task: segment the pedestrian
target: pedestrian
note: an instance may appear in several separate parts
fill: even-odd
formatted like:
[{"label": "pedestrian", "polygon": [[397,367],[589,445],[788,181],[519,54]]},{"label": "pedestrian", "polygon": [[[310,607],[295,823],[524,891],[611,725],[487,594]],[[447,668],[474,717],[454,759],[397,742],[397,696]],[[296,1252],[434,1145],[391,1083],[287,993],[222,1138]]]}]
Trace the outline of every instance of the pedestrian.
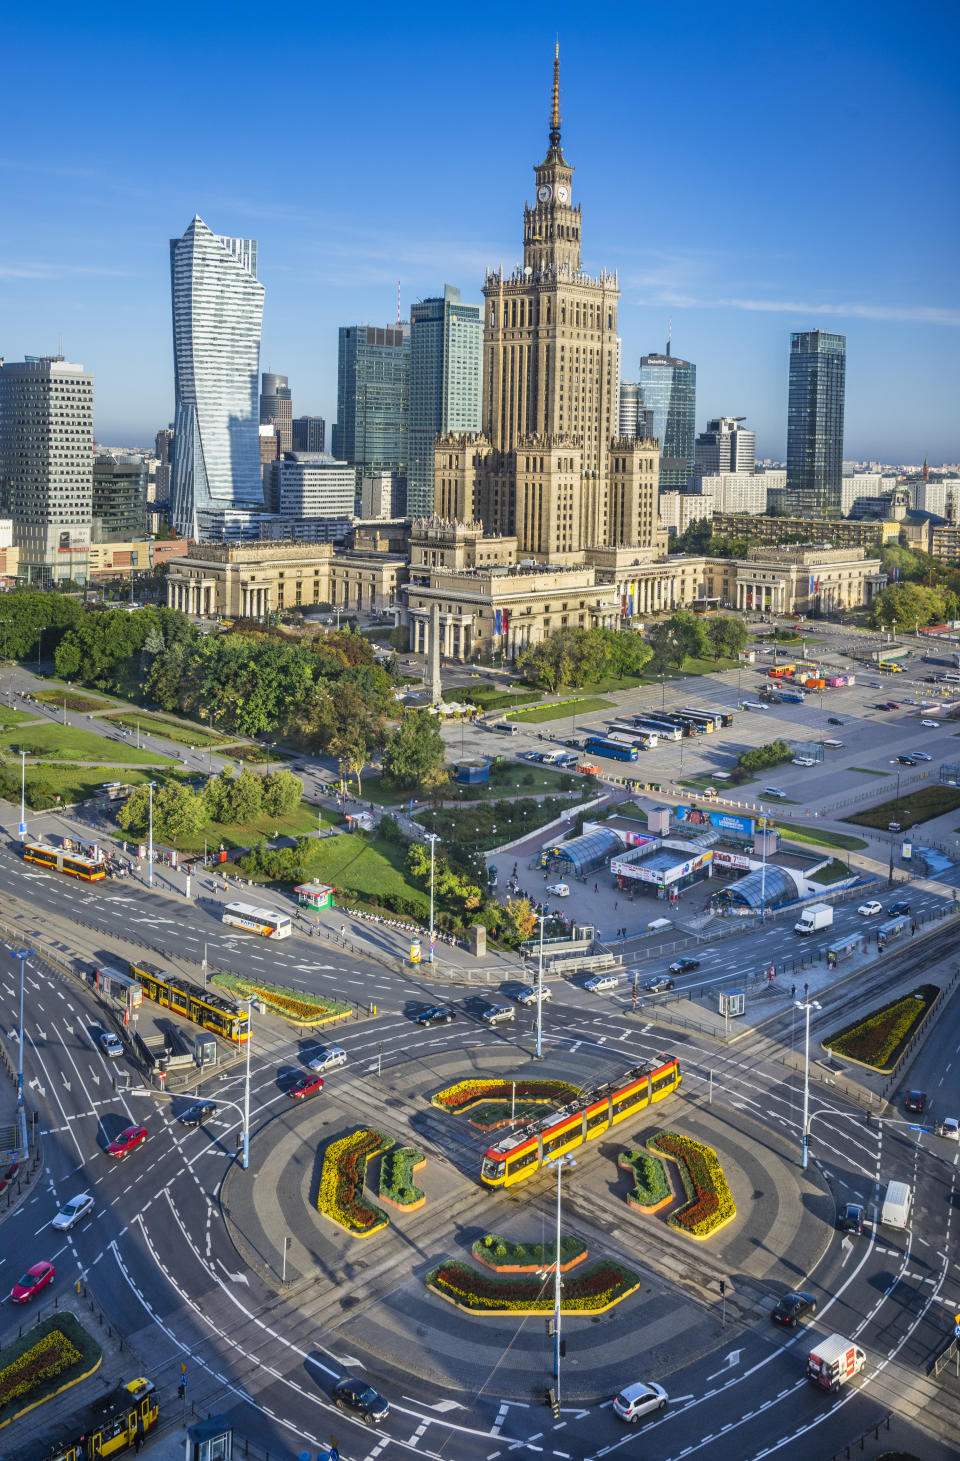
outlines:
[{"label": "pedestrian", "polygon": [[614,907],[615,911],[618,907],[618,900],[615,900]]},{"label": "pedestrian", "polygon": [[598,885],[595,881],[594,888],[594,893],[598,893],[599,890]]},{"label": "pedestrian", "polygon": [[135,1436],[134,1445],[135,1453],[139,1455],[143,1444],[143,1435],[141,1427],[138,1424]]}]

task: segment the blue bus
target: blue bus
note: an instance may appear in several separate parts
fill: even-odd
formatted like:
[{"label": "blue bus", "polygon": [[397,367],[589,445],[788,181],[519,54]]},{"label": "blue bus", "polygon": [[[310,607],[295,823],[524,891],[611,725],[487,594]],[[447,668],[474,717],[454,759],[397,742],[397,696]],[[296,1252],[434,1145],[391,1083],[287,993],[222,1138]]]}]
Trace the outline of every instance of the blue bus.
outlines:
[{"label": "blue bus", "polygon": [[638,749],[636,745],[629,746],[617,743],[603,737],[591,736],[586,739],[585,751],[592,754],[624,762],[636,762],[638,758]]}]

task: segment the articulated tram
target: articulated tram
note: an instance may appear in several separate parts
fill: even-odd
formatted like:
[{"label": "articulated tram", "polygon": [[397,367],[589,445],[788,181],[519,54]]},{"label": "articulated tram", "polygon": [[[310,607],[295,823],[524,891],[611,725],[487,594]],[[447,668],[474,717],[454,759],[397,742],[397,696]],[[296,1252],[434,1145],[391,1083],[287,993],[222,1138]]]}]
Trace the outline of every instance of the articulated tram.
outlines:
[{"label": "articulated tram", "polygon": [[577,1099],[561,1109],[524,1126],[488,1149],[482,1163],[481,1180],[488,1185],[508,1186],[534,1175],[543,1163],[605,1133],[609,1128],[676,1090],[682,1081],[678,1059],[662,1056],[658,1066],[641,1065],[600,1086],[585,1089]]},{"label": "articulated tram", "polygon": [[75,1412],[70,1424],[75,1437],[67,1443],[58,1442],[43,1453],[43,1461],[95,1461],[99,1457],[109,1457],[135,1444],[138,1433],[142,1436],[156,1427],[159,1413],[158,1397],[153,1382],[141,1377],[118,1387],[86,1407]]},{"label": "articulated tram", "polygon": [[146,961],[129,962],[129,973],[141,986],[146,997],[224,1038],[241,1044],[249,1038],[249,1026],[247,1012],[230,999],[207,989],[201,989],[180,976],[168,973]]},{"label": "articulated tram", "polygon": [[87,881],[96,881],[104,879],[106,874],[106,865],[88,856],[44,843],[36,842],[24,842],[22,849],[23,860]]}]

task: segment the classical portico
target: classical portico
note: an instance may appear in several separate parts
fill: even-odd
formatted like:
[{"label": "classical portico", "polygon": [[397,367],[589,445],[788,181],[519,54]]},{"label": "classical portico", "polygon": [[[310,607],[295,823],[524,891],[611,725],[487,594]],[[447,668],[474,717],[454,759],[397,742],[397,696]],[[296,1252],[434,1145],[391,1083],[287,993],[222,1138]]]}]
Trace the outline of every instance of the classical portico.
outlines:
[{"label": "classical portico", "polygon": [[167,583],[167,607],[179,610],[192,616],[201,617],[215,617],[218,612],[217,603],[217,584],[214,578],[193,578],[185,579],[170,577]]}]

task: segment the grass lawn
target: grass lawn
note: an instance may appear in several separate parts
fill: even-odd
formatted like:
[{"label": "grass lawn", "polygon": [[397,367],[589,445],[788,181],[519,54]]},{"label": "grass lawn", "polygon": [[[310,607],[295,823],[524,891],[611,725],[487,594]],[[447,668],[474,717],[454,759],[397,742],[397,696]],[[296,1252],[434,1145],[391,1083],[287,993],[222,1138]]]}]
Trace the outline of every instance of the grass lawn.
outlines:
[{"label": "grass lawn", "polygon": [[43,703],[62,707],[65,701],[67,710],[85,713],[116,708],[117,702],[65,689],[61,691],[40,691],[33,698]]},{"label": "grass lawn", "polygon": [[622,678],[610,676],[604,677],[597,681],[586,683],[576,688],[586,694],[601,694],[636,689],[646,683],[642,676],[633,676],[627,675]]},{"label": "grass lawn", "polygon": [[829,885],[850,877],[851,871],[846,864],[834,857],[828,865],[812,875],[810,880],[823,885]]},{"label": "grass lawn", "polygon": [[167,759],[162,753],[141,751],[128,745],[111,741],[94,733],[71,726],[44,724],[0,735],[0,747],[11,750],[25,749],[29,755],[57,760],[93,762],[117,765],[144,765]]},{"label": "grass lawn", "polygon": [[873,776],[888,776],[892,773],[872,768],[866,768],[854,766],[847,769],[851,772]]},{"label": "grass lawn", "polygon": [[136,731],[139,725],[141,733],[157,735],[178,743],[196,747],[221,744],[227,739],[218,732],[196,725],[191,725],[149,713],[125,712],[109,716],[110,723]]},{"label": "grass lawn", "polygon": [[222,824],[209,820],[196,836],[175,839],[174,846],[185,852],[203,852],[205,841],[208,850],[217,848],[221,843],[225,848],[246,847],[263,838],[272,839],[276,830],[282,836],[293,837],[318,830],[318,813],[322,813],[322,827],[339,825],[342,820],[339,814],[301,802],[295,812],[281,819],[266,813],[244,824]]},{"label": "grass lawn", "polygon": [[[582,777],[537,764],[503,762],[491,768],[491,780],[486,783],[463,785],[452,778],[442,797],[445,802],[469,803],[521,796],[532,797],[565,790],[573,791],[582,789]],[[412,795],[415,801],[422,800],[422,792],[408,790],[398,791],[384,787],[378,774],[368,774],[362,778],[362,794],[364,799],[373,801],[382,806],[406,808]]]},{"label": "grass lawn", "polygon": [[[673,667],[665,672],[664,677],[667,681],[675,679],[716,673],[738,667],[739,661],[736,657],[730,658],[723,657],[719,660],[688,657],[681,668]],[[659,681],[659,673],[644,675],[642,683],[655,686]]]},{"label": "grass lawn", "polygon": [[[482,850],[488,850],[533,832],[562,815],[576,810],[578,803],[574,798],[552,798],[537,802],[521,797],[507,797],[503,804],[478,802],[459,808],[445,806],[437,811],[423,811],[418,815],[421,823],[446,841],[473,844]],[[584,781],[583,796],[587,795],[590,789]],[[504,816],[503,805],[511,807]]]},{"label": "grass lawn", "polygon": [[27,713],[4,706],[0,708],[0,729],[5,729],[32,719],[38,718]]},{"label": "grass lawn", "polygon": [[907,828],[960,808],[960,788],[943,785],[932,785],[904,794],[900,797],[848,816],[842,820],[856,824],[885,830],[891,820],[899,822],[902,828]]},{"label": "grass lawn", "polygon": [[294,752],[273,748],[268,752],[266,748],[255,744],[234,744],[222,741],[220,745],[229,745],[229,749],[223,749],[222,754],[238,761],[242,761],[249,764],[262,765],[276,763],[278,767],[294,756]]},{"label": "grass lawn", "polygon": [[614,811],[616,816],[621,816],[646,822],[647,818],[647,812],[639,803],[632,801],[626,801],[616,804]]},{"label": "grass lawn", "polygon": [[788,840],[804,842],[827,847],[834,847],[849,851],[862,850],[868,846],[867,842],[857,837],[811,826],[807,824],[797,824],[771,817],[772,824],[787,836]]},{"label": "grass lawn", "polygon": [[509,715],[505,718],[520,723],[538,723],[584,715],[601,710],[616,708],[615,703],[599,697],[584,697],[550,705],[545,705],[526,711],[519,711]]},{"label": "grass lawn", "polygon": [[473,687],[458,687],[442,698],[455,702],[466,702],[475,704],[483,713],[518,706],[535,704],[541,700],[545,692],[541,690],[499,690],[490,685]]},{"label": "grass lawn", "polygon": [[349,895],[352,891],[363,899],[371,895],[381,897],[392,894],[417,902],[426,916],[429,910],[429,896],[407,880],[404,846],[378,838],[369,840],[363,833],[323,839],[317,842],[308,859],[307,876],[334,886],[337,890],[337,902],[351,901]]}]

